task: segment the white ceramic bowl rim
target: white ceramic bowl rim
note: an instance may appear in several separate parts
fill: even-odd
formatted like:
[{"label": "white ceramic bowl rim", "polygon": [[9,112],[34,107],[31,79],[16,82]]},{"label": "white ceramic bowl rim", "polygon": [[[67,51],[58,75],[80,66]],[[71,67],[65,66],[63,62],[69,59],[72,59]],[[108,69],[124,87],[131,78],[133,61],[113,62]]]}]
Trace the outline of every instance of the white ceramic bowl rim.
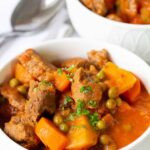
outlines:
[{"label": "white ceramic bowl rim", "polygon": [[[91,40],[86,40],[78,38],[68,38],[64,39],[61,39],[53,40],[45,42],[43,42],[39,44],[31,46],[30,47],[35,49],[39,47],[49,47],[47,46],[54,44],[52,45],[57,45],[61,43],[78,43],[98,43],[98,42]],[[147,137],[150,136],[150,128],[148,128],[141,136],[134,141],[128,145],[120,149],[121,150],[127,150],[131,149],[137,145]],[[20,50],[18,49],[19,51],[15,53],[17,54],[11,53],[12,58],[11,56],[10,58],[12,59],[7,59],[7,57],[10,53],[8,50],[7,54],[6,52],[4,56],[0,61],[0,70],[1,70],[7,66],[7,64],[11,62],[19,54],[23,52],[20,48]],[[132,55],[132,57],[136,57],[137,61],[141,61],[139,62],[146,67],[150,72],[150,69],[148,65],[141,59],[131,52],[119,46],[116,46],[112,44],[110,44],[106,42],[100,42],[100,44],[105,45],[109,45],[111,47],[120,49],[123,53],[128,53],[128,55]],[[9,144],[19,149],[24,150],[26,150],[25,149],[16,143],[14,142],[9,138],[7,136],[0,128],[0,140],[4,142],[5,141],[9,142]],[[28,47],[23,47],[23,49],[26,48]],[[150,89],[148,89],[149,91],[150,93]],[[126,52],[123,52],[124,51]]]},{"label": "white ceramic bowl rim", "polygon": [[121,27],[125,28],[129,28],[132,29],[130,28],[137,29],[150,29],[150,25],[148,24],[143,24],[145,25],[141,24],[134,24],[122,22],[115,21],[110,19],[108,19],[105,17],[101,16],[94,12],[89,9],[80,2],[80,0],[75,0],[73,1],[78,1],[78,2],[80,6],[80,8],[81,6],[83,10],[84,9],[88,12],[92,14],[94,15],[92,16],[100,17],[98,18],[108,23],[111,23],[112,25]]}]

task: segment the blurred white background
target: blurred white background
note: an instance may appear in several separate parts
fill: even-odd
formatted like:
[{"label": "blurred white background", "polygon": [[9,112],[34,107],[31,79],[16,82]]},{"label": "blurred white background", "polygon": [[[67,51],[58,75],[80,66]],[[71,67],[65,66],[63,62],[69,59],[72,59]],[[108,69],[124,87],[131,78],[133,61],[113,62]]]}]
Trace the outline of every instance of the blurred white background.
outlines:
[{"label": "blurred white background", "polygon": [[[69,19],[65,5],[61,8],[56,15],[49,23],[47,27],[43,30],[37,33],[33,34],[29,36],[22,36],[11,41],[12,42],[7,42],[4,46],[0,47],[0,52],[1,56],[5,51],[11,50],[9,51],[14,51],[16,47],[21,47],[22,45],[35,44],[39,42],[52,39],[59,38],[63,37],[65,30],[68,30],[68,23],[69,21],[69,26],[70,28],[70,24]],[[0,1],[0,21],[1,19],[0,28],[0,34],[3,33],[7,32],[12,31],[10,19],[11,21],[11,16],[16,6],[20,0],[2,0],[4,1]],[[77,36],[76,33],[75,34],[73,29],[68,37],[69,36]],[[54,0],[47,0],[49,2]]]}]

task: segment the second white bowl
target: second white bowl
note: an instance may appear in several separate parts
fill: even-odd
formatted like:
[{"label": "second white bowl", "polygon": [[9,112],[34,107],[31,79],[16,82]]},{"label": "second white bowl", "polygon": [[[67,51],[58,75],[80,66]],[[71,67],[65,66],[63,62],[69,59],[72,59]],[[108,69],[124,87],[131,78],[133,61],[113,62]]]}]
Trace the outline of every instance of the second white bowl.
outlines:
[{"label": "second white bowl", "polygon": [[86,38],[90,38],[110,42],[115,44],[120,45],[132,51],[138,55],[150,64],[150,25],[136,25],[124,23],[116,22],[100,16],[96,14],[88,9],[78,0],[66,0],[69,14],[71,20],[73,25],[78,33],[83,37]]}]

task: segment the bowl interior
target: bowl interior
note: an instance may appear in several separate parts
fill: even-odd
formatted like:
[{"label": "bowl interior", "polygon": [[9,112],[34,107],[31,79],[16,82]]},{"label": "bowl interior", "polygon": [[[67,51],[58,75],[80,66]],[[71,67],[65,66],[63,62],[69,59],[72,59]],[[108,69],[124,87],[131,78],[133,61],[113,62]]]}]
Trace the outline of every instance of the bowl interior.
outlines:
[{"label": "bowl interior", "polygon": [[[31,46],[29,46],[34,49],[41,54],[44,58],[49,60],[50,61],[56,60],[58,59],[62,59],[74,57],[87,57],[86,53],[92,49],[100,50],[104,48],[107,49],[110,55],[112,60],[119,66],[130,71],[131,71],[139,77],[142,81],[149,93],[150,93],[150,67],[143,61],[138,57],[129,51],[126,50],[118,46],[115,46],[111,44],[92,41],[93,40],[73,39],[62,39],[64,40],[59,40],[51,41],[36,45]],[[13,52],[6,52],[2,59],[1,57],[0,64],[0,74],[1,78],[0,79],[0,83],[1,83],[10,75],[11,71],[12,64],[17,56],[22,53],[26,49],[30,47],[24,47],[20,48],[12,53]],[[1,130],[0,133],[0,140],[3,141],[4,145],[9,148],[9,143],[13,145],[13,146],[17,148],[17,144],[14,144]],[[150,132],[148,131],[135,141],[129,145],[124,148],[128,149],[133,147],[142,141]]]}]

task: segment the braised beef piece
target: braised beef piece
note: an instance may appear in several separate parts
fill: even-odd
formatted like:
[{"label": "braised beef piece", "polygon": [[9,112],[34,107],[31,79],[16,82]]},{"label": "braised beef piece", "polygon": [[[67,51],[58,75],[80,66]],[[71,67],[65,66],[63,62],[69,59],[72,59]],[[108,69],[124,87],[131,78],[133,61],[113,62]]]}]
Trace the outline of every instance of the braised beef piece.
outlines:
[{"label": "braised beef piece", "polygon": [[93,50],[89,52],[88,51],[88,55],[89,61],[96,65],[100,70],[109,60],[108,52],[104,49],[100,51]]},{"label": "braised beef piece", "polygon": [[20,111],[24,111],[25,103],[26,100],[25,99],[17,90],[16,88],[12,88],[7,84],[5,84],[1,86],[0,89],[1,95],[8,100],[10,105],[15,108],[16,108],[16,110]]},{"label": "braised beef piece", "polygon": [[5,123],[5,127],[4,129],[7,134],[13,139],[18,142],[23,144],[25,147],[30,148],[34,147],[38,145],[38,142],[37,142],[34,130],[35,124],[36,124],[38,119],[45,111],[51,114],[55,111],[55,91],[54,87],[50,83],[45,81],[41,82],[35,81],[31,81],[30,84],[29,95],[29,100],[26,102],[25,107],[25,111],[17,114],[17,115],[12,117],[10,121],[11,122]]},{"label": "braised beef piece", "polygon": [[73,82],[71,86],[72,96],[75,101],[79,100],[79,99],[84,101],[87,102],[90,100],[97,101],[95,102],[99,103],[102,97],[102,90],[101,85],[95,82],[95,75],[93,75],[93,73],[82,68],[79,68],[75,73],[73,79],[74,82]]},{"label": "braised beef piece", "polygon": [[35,135],[34,128],[34,124],[28,120],[28,118],[24,115],[26,114],[19,114],[15,116],[13,116],[10,121],[11,122],[5,123],[5,127],[4,130],[7,134],[9,136],[13,139],[18,142],[20,142],[28,144],[29,147],[33,147],[37,145],[38,144],[35,137],[36,137]]},{"label": "braised beef piece", "polygon": [[74,67],[79,68],[79,67],[88,68],[90,64],[90,62],[86,59],[78,57],[74,58],[73,58],[65,60],[61,63],[61,67],[67,67],[68,68],[74,65]]},{"label": "braised beef piece", "polygon": [[99,14],[100,15],[104,16],[107,12],[108,11],[107,8],[105,1],[106,0],[81,0],[82,3],[87,7],[93,11]]},{"label": "braised beef piece", "polygon": [[26,115],[28,115],[33,122],[36,122],[38,118],[39,118],[42,113],[46,112],[50,114],[54,113],[55,109],[55,90],[52,84],[46,81],[39,82],[35,81],[30,81],[30,85],[29,94],[29,102],[28,100],[25,106],[25,111]]},{"label": "braised beef piece", "polygon": [[57,69],[52,64],[48,63],[39,56],[34,50],[30,49],[26,50],[22,55],[20,55],[18,59],[19,61],[32,76],[36,79],[40,81],[44,80],[48,81],[52,81],[53,79],[53,72]]}]

